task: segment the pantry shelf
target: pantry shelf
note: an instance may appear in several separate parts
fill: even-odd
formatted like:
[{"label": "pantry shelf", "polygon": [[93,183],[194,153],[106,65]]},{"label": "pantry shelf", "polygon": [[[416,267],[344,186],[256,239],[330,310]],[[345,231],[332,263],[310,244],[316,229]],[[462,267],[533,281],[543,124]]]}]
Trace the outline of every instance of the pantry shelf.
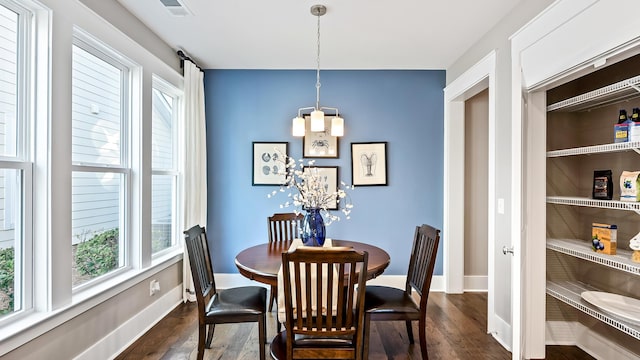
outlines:
[{"label": "pantry shelf", "polygon": [[547,106],[547,111],[565,111],[567,112],[591,109],[617,102],[634,98],[640,96],[640,92],[636,89],[640,88],[640,76],[637,76],[597,89],[593,91],[576,96]]},{"label": "pantry shelf", "polygon": [[621,249],[617,249],[617,255],[610,255],[594,252],[590,246],[590,241],[571,239],[555,239],[551,238],[547,240],[546,247],[551,250],[585,260],[605,266],[640,276],[640,263],[636,263],[631,260],[632,251]]},{"label": "pantry shelf", "polygon": [[640,202],[627,202],[612,200],[601,200],[579,197],[555,196],[547,196],[547,203],[554,204],[599,208],[619,210],[629,211],[633,211],[640,214]]},{"label": "pantry shelf", "polygon": [[582,292],[587,291],[599,291],[596,288],[579,282],[568,282],[570,281],[557,282],[547,281],[547,294],[595,318],[633,337],[640,340],[640,331],[639,327],[622,320],[615,316],[604,312],[595,306],[583,300],[581,297]]},{"label": "pantry shelf", "polygon": [[638,152],[640,148],[640,142],[626,142],[622,143],[615,143],[589,146],[549,151],[547,153],[547,157],[550,158],[570,156],[581,155],[586,155],[604,153],[610,153],[632,151]]}]

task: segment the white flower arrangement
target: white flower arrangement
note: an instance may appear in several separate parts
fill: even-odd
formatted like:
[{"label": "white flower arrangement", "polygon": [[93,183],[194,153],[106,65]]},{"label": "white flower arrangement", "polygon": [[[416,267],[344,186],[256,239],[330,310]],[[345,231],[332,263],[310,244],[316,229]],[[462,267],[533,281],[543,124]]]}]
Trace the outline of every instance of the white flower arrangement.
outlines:
[{"label": "white flower arrangement", "polygon": [[[350,219],[350,215],[353,205],[346,190],[354,189],[354,185],[347,185],[342,181],[337,189],[329,189],[326,184],[325,179],[319,173],[318,168],[313,167],[315,161],[311,160],[305,165],[302,159],[296,161],[291,157],[276,150],[279,154],[278,159],[282,159],[283,166],[281,168],[285,175],[285,179],[279,190],[275,190],[268,194],[268,198],[275,197],[278,192],[287,193],[288,200],[280,205],[281,209],[293,206],[296,214],[302,213],[303,209],[319,208],[327,226],[333,222],[340,220],[340,216],[330,212],[328,208],[332,201],[337,201],[338,208],[344,215],[346,219]],[[308,171],[304,171],[306,166]]]}]

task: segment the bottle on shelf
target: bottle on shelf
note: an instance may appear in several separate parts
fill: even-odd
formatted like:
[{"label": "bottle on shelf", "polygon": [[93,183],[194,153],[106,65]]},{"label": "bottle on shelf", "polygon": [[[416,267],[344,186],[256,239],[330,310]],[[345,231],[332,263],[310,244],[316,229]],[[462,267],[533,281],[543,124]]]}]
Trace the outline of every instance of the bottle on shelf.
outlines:
[{"label": "bottle on shelf", "polygon": [[631,118],[631,122],[628,126],[628,137],[630,142],[636,142],[640,141],[640,108],[633,108]]}]

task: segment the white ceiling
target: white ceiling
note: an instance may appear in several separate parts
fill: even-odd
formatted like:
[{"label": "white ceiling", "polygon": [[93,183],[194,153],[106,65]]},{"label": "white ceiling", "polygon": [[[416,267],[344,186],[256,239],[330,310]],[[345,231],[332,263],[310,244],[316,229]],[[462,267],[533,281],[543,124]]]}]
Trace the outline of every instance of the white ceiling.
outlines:
[{"label": "white ceiling", "polygon": [[275,1],[253,0],[180,0],[194,14],[182,17],[172,16],[159,0],[117,0],[175,49],[182,49],[204,69],[316,69],[316,54],[317,18],[309,12],[312,5],[324,4],[328,13],[320,18],[321,42],[321,69],[446,69],[470,47],[516,6],[520,0],[341,0],[281,0]]}]

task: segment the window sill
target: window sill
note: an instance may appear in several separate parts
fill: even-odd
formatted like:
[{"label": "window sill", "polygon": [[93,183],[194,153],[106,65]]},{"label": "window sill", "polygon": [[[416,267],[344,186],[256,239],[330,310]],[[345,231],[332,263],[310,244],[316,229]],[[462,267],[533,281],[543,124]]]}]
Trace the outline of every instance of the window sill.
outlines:
[{"label": "window sill", "polygon": [[179,248],[154,260],[150,267],[143,269],[135,269],[127,271],[104,282],[74,295],[70,304],[59,309],[43,312],[34,311],[24,314],[21,318],[0,327],[0,357],[5,354],[60,325],[104,302],[139,283],[145,279],[181,261],[183,257],[183,249]]}]

